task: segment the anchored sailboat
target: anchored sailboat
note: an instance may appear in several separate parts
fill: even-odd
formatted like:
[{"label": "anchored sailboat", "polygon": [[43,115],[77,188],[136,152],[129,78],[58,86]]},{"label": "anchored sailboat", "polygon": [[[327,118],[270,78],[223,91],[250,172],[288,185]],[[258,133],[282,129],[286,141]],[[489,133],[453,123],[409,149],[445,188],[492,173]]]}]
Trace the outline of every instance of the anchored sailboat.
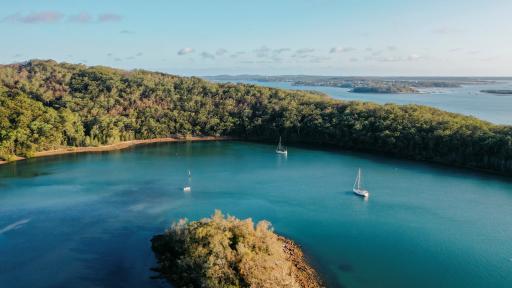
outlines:
[{"label": "anchored sailboat", "polygon": [[190,184],[192,175],[191,177],[191,172],[192,171],[188,170],[188,183],[184,186],[183,191],[186,192],[191,192],[191,187]]},{"label": "anchored sailboat", "polygon": [[361,169],[359,168],[353,188],[353,192],[358,195],[360,196],[367,197],[369,196],[369,192],[368,191],[361,188],[362,174]]},{"label": "anchored sailboat", "polygon": [[281,136],[279,138],[279,142],[277,147],[276,149],[276,153],[281,154],[287,155],[287,149],[286,147],[282,145]]}]

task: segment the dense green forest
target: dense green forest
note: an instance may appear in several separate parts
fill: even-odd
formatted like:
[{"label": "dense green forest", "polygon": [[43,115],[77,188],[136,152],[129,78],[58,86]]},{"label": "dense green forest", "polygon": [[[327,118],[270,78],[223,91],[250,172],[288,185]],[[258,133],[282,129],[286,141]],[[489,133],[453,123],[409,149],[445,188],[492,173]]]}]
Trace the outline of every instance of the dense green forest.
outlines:
[{"label": "dense green forest", "polygon": [[113,143],[124,140],[166,137],[173,135],[230,135],[252,140],[276,140],[279,134],[289,143],[305,143],[327,145],[348,149],[375,152],[407,158],[481,169],[512,175],[512,126],[499,126],[474,118],[446,112],[425,106],[363,103],[334,100],[317,93],[284,90],[241,84],[217,84],[193,77],[189,78],[139,70],[126,71],[103,67],[92,67],[47,61],[34,60],[25,63],[0,66],[0,158],[8,160],[15,156],[31,156],[34,152],[66,146],[87,146]]}]

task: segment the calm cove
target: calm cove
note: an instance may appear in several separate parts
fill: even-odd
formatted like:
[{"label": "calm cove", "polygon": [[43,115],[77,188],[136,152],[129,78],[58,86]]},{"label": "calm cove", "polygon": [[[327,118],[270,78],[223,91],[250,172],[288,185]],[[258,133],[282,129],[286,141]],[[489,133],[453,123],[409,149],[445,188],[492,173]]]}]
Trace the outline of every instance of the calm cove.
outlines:
[{"label": "calm cove", "polygon": [[[276,231],[298,242],[326,281],[329,287],[512,287],[512,181],[497,176],[427,164],[357,153],[290,147],[287,157],[276,154],[273,145],[228,141],[156,144],[107,153],[68,155],[24,161],[0,166],[0,282],[2,287],[168,287],[164,281],[152,279],[155,260],[150,248],[150,238],[183,216],[193,220],[211,215],[215,209],[243,218],[266,219],[272,222]],[[363,186],[372,193],[366,202],[351,192],[358,167],[363,169]],[[182,191],[188,180],[188,168],[192,175],[190,194]]]}]

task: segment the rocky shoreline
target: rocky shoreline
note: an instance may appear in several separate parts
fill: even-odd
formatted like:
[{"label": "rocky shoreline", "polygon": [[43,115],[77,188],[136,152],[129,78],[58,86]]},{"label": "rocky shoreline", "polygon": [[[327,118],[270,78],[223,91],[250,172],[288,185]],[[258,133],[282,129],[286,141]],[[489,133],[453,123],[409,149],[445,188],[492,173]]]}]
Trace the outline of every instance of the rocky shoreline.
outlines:
[{"label": "rocky shoreline", "polygon": [[282,236],[278,236],[279,241],[283,242],[283,249],[286,255],[288,260],[292,263],[293,267],[294,277],[297,281],[301,288],[316,288],[325,287],[317,272],[310,266],[307,262],[301,249],[296,243]]}]

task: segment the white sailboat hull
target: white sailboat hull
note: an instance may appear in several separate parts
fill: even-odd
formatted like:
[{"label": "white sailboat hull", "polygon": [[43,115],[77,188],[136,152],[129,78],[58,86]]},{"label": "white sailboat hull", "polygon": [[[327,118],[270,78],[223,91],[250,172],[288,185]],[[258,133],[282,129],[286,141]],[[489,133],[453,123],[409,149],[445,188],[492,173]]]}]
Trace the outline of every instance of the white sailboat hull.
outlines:
[{"label": "white sailboat hull", "polygon": [[356,195],[364,197],[368,197],[369,196],[369,192],[366,190],[358,189],[354,188],[353,191]]},{"label": "white sailboat hull", "polygon": [[183,191],[186,192],[190,192],[191,191],[191,187],[187,186],[183,188]]},{"label": "white sailboat hull", "polygon": [[276,151],[276,153],[284,155],[287,155],[287,150],[286,148],[282,146],[281,137],[279,137],[279,141]]},{"label": "white sailboat hull", "polygon": [[354,193],[359,196],[365,197],[365,198],[369,196],[369,192],[367,190],[361,189],[361,169],[359,168],[354,185],[353,190]]}]

